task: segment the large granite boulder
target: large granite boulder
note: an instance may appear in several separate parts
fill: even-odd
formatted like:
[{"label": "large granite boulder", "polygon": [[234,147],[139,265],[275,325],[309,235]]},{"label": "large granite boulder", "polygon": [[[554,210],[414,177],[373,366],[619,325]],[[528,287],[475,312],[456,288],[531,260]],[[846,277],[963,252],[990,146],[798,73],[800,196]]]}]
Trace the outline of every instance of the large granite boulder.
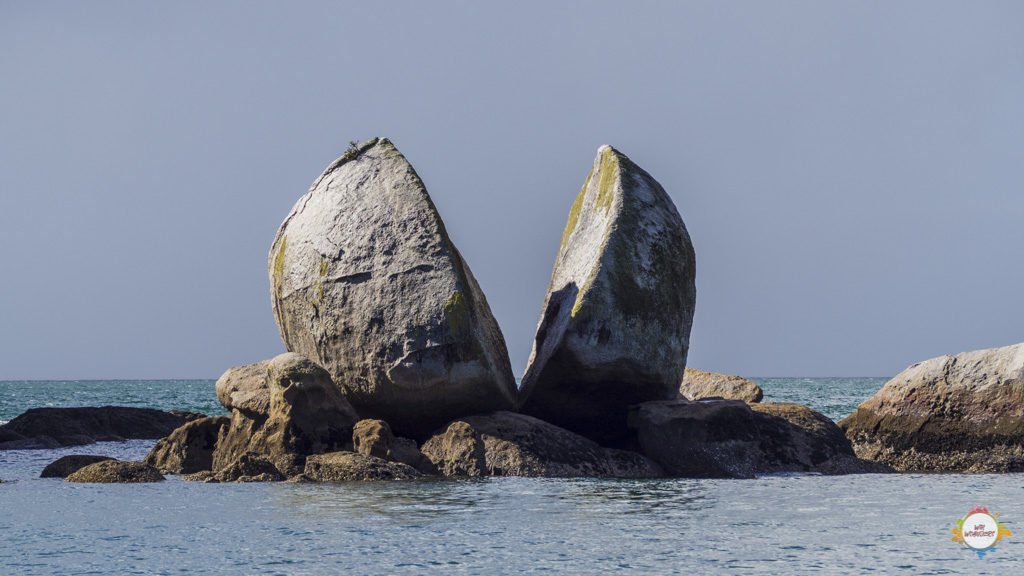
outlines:
[{"label": "large granite boulder", "polygon": [[751,478],[763,473],[792,472],[811,472],[829,474],[885,471],[871,464],[857,460],[849,443],[835,424],[825,416],[801,405],[768,403],[750,405],[743,401],[718,399],[694,401],[678,399],[643,403],[632,408],[628,423],[634,429],[643,452],[658,463],[673,476],[694,477]]},{"label": "large granite boulder", "polygon": [[164,477],[154,468],[141,462],[107,460],[85,466],[67,476],[64,481],[79,483],[142,483],[163,481]]},{"label": "large granite boulder", "polygon": [[860,457],[885,463],[900,471],[1015,472],[1024,471],[1024,343],[1011,346],[962,353],[954,356],[942,356],[914,364],[893,378],[840,423]]},{"label": "large granite boulder", "polygon": [[[299,354],[285,353],[262,363],[262,369],[253,369],[251,365],[229,370],[217,381],[217,396],[232,413],[229,423],[220,428],[212,460],[213,470],[218,471],[235,461],[243,454],[251,452],[268,458],[280,472],[288,476],[302,472],[305,456],[344,448],[351,441],[352,429],[359,418],[326,371],[321,367]],[[239,371],[247,377],[240,378]]]},{"label": "large granite boulder", "polygon": [[168,412],[146,408],[106,406],[102,407],[36,408],[27,411],[0,427],[0,449],[38,449],[82,445],[102,441],[120,441],[128,439],[159,439],[189,421],[204,416],[196,413],[180,412]]},{"label": "large granite boulder", "polygon": [[425,442],[421,450],[445,476],[509,476],[650,478],[663,476],[663,472],[655,463],[639,454],[623,450],[605,448],[584,437],[527,415],[502,411],[493,413],[461,418]]},{"label": "large granite boulder", "polygon": [[653,178],[624,155],[609,146],[600,147],[592,169],[572,207],[562,239],[520,393],[521,411],[603,442],[625,435],[628,407],[639,402],[675,398],[682,382],[695,303],[695,253],[685,226],[669,195]]},{"label": "large granite boulder", "polygon": [[64,478],[84,467],[99,462],[116,460],[108,456],[92,455],[67,455],[56,460],[45,467],[40,474],[40,478]]},{"label": "large granite boulder", "polygon": [[763,399],[763,391],[757,384],[750,380],[737,376],[703,371],[686,367],[683,381],[679,391],[686,398],[692,400],[715,397],[736,400],[740,400],[750,403],[757,403]]},{"label": "large granite boulder", "polygon": [[230,417],[218,416],[220,417],[208,417],[194,420],[175,430],[171,434],[157,442],[144,459],[145,463],[154,467],[164,473],[177,474],[188,474],[212,469],[214,452],[219,434],[222,428],[230,423]]},{"label": "large granite boulder", "polygon": [[268,258],[274,314],[285,346],[323,365],[346,391],[348,398],[363,416],[384,419],[401,435],[421,437],[452,418],[472,413],[513,407],[516,387],[502,334],[473,275],[449,237],[420,177],[388,139],[373,139],[355,147],[331,164],[297,203],[277,232]]},{"label": "large granite boulder", "polygon": [[320,482],[364,481],[373,480],[404,480],[416,478],[421,475],[417,470],[410,466],[399,462],[392,462],[377,457],[345,451],[310,456],[306,461],[304,477],[309,480]]}]

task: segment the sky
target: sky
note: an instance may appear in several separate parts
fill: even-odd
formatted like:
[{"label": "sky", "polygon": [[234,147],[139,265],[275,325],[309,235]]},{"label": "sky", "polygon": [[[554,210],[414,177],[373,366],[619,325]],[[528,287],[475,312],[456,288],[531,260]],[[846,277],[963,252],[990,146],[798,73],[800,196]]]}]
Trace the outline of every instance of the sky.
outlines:
[{"label": "sky", "polygon": [[0,379],[215,378],[229,367],[284,352],[271,312],[265,261],[275,230],[312,181],[354,140],[390,137],[423,177],[453,239],[482,287],[506,338],[514,372],[523,373],[567,212],[601,143],[614,145],[659,180],[676,202],[697,253],[697,301],[688,366],[750,376],[888,376],[931,356],[1024,342],[1024,311],[1016,307],[1024,277],[1024,5],[1018,2],[362,2],[1,2],[0,13]]}]

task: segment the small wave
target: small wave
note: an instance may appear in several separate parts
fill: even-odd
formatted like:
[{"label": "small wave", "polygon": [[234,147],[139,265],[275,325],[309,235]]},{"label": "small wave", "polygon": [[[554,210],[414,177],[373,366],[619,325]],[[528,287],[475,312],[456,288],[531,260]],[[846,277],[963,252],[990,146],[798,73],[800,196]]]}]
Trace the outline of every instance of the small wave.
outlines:
[{"label": "small wave", "polygon": [[0,420],[0,426],[7,424],[10,421],[6,420]]}]

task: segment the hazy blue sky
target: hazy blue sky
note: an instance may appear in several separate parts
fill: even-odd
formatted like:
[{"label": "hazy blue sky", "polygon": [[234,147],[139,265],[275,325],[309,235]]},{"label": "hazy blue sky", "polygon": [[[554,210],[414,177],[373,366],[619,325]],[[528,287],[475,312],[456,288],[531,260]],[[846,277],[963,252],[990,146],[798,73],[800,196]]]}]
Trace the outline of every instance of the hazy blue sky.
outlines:
[{"label": "hazy blue sky", "polygon": [[269,304],[266,253],[279,223],[316,176],[355,139],[390,136],[423,177],[453,237],[482,286],[505,333],[516,374],[523,370],[565,218],[599,144],[612,143],[658,179],[673,197],[693,237],[698,259],[698,305],[691,341],[690,366],[749,375],[889,375],[928,356],[1024,341],[1024,313],[1019,306],[1024,277],[1024,2],[591,2],[439,3],[413,2],[0,2],[0,378],[215,377],[230,366],[282,352]]}]

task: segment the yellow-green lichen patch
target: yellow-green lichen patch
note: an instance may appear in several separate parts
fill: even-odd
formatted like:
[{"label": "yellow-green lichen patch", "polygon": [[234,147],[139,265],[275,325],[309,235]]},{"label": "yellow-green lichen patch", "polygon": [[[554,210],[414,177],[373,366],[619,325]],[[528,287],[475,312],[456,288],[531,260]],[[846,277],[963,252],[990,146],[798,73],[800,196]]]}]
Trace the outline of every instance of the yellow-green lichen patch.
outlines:
[{"label": "yellow-green lichen patch", "polygon": [[579,216],[586,193],[593,175],[593,168],[587,176],[584,184],[571,207],[567,223],[562,236],[560,246],[560,252],[565,246],[570,235],[577,225]]},{"label": "yellow-green lichen patch", "polygon": [[328,271],[328,262],[326,258],[321,258],[319,269],[319,276],[322,278],[326,276]]},{"label": "yellow-green lichen patch", "polygon": [[456,339],[461,339],[469,335],[470,327],[470,310],[461,292],[457,290],[451,294],[444,306],[445,321],[452,335]]},{"label": "yellow-green lichen patch", "polygon": [[276,286],[279,286],[284,269],[285,252],[287,244],[287,236],[282,236],[277,252],[274,259],[273,268],[273,278]]},{"label": "yellow-green lichen patch", "polygon": [[598,193],[596,205],[606,209],[606,211],[610,208],[614,197],[614,189],[618,168],[618,163],[616,153],[609,148],[602,150],[599,170]]}]

